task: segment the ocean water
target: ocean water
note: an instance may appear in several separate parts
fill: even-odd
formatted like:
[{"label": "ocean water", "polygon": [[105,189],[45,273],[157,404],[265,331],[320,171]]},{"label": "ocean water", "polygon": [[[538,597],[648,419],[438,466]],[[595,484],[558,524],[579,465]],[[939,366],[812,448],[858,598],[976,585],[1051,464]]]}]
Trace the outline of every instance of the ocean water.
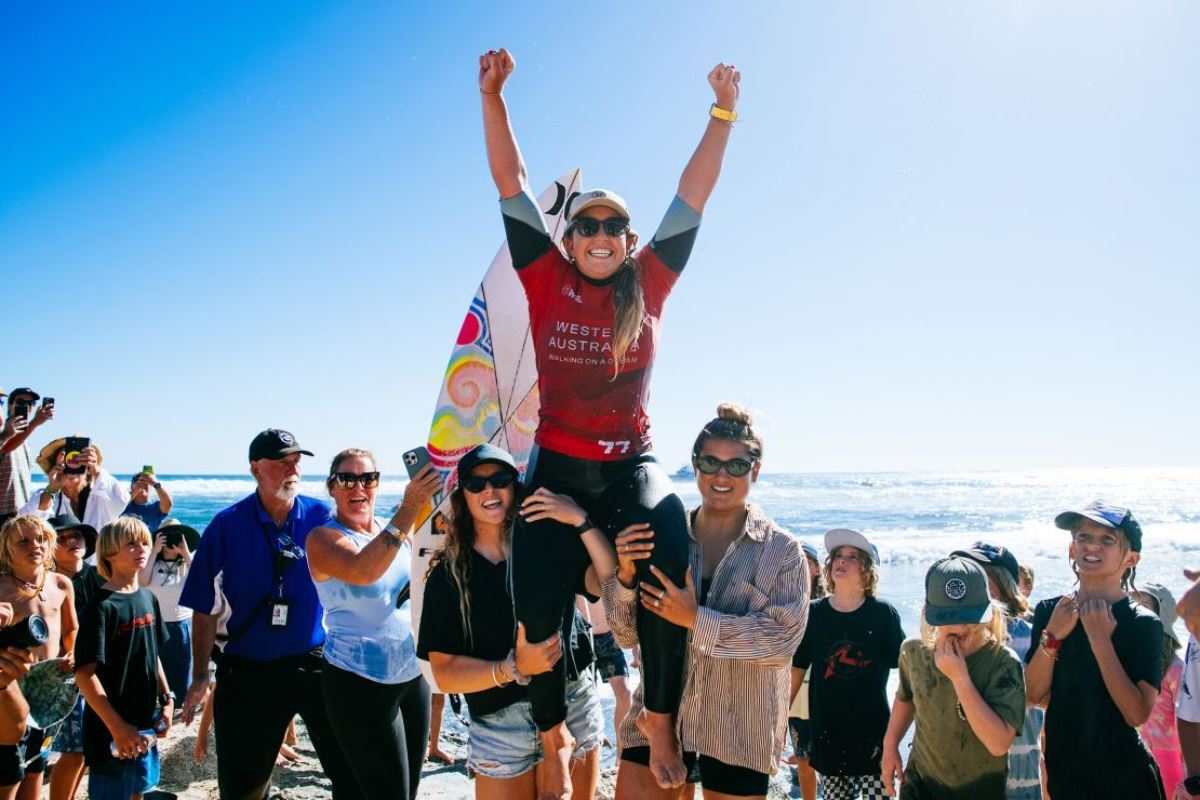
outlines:
[{"label": "ocean water", "polygon": [[[1006,546],[1036,572],[1034,599],[1055,595],[1070,588],[1073,578],[1067,559],[1068,535],[1052,526],[1056,512],[1100,498],[1132,508],[1144,528],[1145,542],[1137,579],[1162,583],[1178,595],[1187,584],[1181,572],[1183,566],[1200,566],[1200,468],[1162,468],[899,473],[763,474],[750,497],[788,531],[824,552],[822,534],[831,527],[849,527],[863,532],[878,546],[883,564],[879,595],[897,605],[909,634],[917,632],[926,569],[938,557],[982,539]],[[214,513],[255,490],[250,475],[161,475],[175,499],[174,516],[202,530]],[[406,478],[385,475],[376,506],[381,514],[400,500]],[[676,480],[677,491],[689,507],[700,501],[692,481]],[[302,492],[317,497],[327,496],[320,478],[305,479]]]}]

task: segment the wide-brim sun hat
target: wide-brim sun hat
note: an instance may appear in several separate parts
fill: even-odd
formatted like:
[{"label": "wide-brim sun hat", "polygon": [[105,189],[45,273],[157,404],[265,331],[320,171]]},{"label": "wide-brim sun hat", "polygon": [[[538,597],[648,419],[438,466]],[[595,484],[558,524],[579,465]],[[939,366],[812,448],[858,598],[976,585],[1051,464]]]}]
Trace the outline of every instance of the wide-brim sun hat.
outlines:
[{"label": "wide-brim sun hat", "polygon": [[[52,441],[41,449],[35,461],[45,474],[49,475],[50,470],[54,465],[55,456],[59,450],[65,447],[67,437],[61,437]],[[99,446],[93,440],[90,445],[96,453],[98,466],[103,463],[103,455]],[[73,437],[84,438],[79,434],[74,434]]]},{"label": "wide-brim sun hat", "polygon": [[1172,593],[1166,586],[1156,583],[1147,583],[1137,586],[1137,590],[1153,596],[1157,601],[1159,608],[1158,615],[1162,623],[1165,634],[1171,638],[1177,648],[1181,647],[1182,643],[1175,632],[1174,627],[1178,618],[1177,605]]},{"label": "wide-brim sun hat", "polygon": [[97,531],[90,525],[83,523],[72,513],[67,512],[59,515],[50,517],[47,521],[56,532],[77,531],[83,536],[85,544],[85,559],[90,557],[94,553],[98,536]]},{"label": "wide-brim sun hat", "polygon": [[156,539],[159,533],[166,534],[174,532],[180,532],[187,545],[190,552],[195,552],[200,539],[200,533],[190,526],[183,524],[174,518],[170,518],[163,521],[160,527],[153,531],[153,535]]}]

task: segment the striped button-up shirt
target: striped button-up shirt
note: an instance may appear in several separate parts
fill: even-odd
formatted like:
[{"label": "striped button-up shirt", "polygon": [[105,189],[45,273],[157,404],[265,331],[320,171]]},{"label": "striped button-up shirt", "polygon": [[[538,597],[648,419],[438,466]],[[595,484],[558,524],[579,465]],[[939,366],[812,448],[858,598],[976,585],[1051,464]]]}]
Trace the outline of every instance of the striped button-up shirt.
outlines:
[{"label": "striped button-up shirt", "polygon": [[[789,704],[791,658],[803,635],[808,615],[809,578],[807,564],[797,540],[765,516],[759,507],[750,505],[743,531],[729,547],[714,571],[705,605],[699,606],[694,628],[690,631],[683,696],[677,718],[677,729],[683,749],[763,773],[774,774],[784,745]],[[603,583],[603,598],[614,637],[626,648],[637,644],[637,589],[627,589],[613,576]],[[635,723],[643,707],[642,684],[638,685],[631,710],[617,731],[620,748],[648,745]],[[699,601],[703,561],[702,547],[690,530],[693,514],[689,514],[689,559]]]}]

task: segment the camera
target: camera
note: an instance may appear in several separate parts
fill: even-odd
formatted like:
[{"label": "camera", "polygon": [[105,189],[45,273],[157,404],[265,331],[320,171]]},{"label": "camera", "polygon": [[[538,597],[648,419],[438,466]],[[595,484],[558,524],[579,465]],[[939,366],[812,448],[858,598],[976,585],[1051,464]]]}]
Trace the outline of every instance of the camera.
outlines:
[{"label": "camera", "polygon": [[183,534],[181,530],[174,530],[172,531],[168,531],[163,534],[165,547],[178,547],[181,543],[183,539]]},{"label": "camera", "polygon": [[39,646],[47,641],[49,637],[49,628],[42,616],[34,614],[27,617],[4,628],[0,629],[0,649],[11,647],[23,649],[28,649]]}]

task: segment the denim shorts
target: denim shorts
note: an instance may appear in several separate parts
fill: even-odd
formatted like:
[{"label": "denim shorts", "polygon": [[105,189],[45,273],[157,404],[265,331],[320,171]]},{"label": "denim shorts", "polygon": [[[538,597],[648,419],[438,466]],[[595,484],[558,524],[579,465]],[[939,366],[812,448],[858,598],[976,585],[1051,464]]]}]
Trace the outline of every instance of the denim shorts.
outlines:
[{"label": "denim shorts", "polygon": [[148,752],[133,759],[121,760],[113,758],[107,759],[104,764],[97,767],[89,765],[88,776],[88,797],[92,800],[127,800],[134,795],[140,795],[157,786],[160,778],[160,768],[158,746],[153,746]]},{"label": "denim shorts", "polygon": [[[542,747],[529,700],[522,700],[491,714],[472,718],[469,735],[467,767],[473,772],[491,778],[504,779],[518,776],[534,768],[542,758]],[[599,693],[588,672],[583,678],[567,683],[567,709],[566,726],[576,742],[572,758],[580,758],[600,745],[603,737],[603,721]]]}]

